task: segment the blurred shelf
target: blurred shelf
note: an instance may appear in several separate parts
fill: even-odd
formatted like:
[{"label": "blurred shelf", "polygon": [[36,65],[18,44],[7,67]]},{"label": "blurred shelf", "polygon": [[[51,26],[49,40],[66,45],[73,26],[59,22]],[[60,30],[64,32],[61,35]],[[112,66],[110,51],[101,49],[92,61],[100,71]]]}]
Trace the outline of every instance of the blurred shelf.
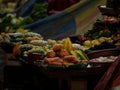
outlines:
[{"label": "blurred shelf", "polygon": [[115,10],[115,9],[107,7],[105,6],[107,5],[102,5],[98,6],[98,8],[102,14],[102,15],[106,15],[119,16],[120,14],[120,9]]}]

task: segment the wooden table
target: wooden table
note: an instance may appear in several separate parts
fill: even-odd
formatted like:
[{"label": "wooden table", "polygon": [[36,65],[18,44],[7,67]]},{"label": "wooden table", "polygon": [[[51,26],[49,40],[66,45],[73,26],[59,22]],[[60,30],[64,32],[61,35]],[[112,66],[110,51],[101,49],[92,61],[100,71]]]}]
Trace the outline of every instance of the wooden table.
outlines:
[{"label": "wooden table", "polygon": [[[11,87],[10,84],[11,82],[14,88],[15,84],[18,84],[15,86],[21,87],[23,88],[24,86],[23,84],[27,85],[31,85],[31,88],[40,88],[40,86],[41,84],[43,89],[44,87],[44,90],[49,90],[47,89],[54,90],[93,90],[93,89],[101,77],[107,69],[107,67],[101,67],[83,68],[48,68],[40,67],[35,65],[25,64],[21,64],[18,59],[13,59],[13,60],[9,58],[5,67],[5,87]],[[8,56],[13,58],[12,55],[13,54],[8,54]],[[29,80],[29,84],[28,82]],[[21,83],[21,86],[20,85]]]},{"label": "wooden table", "polygon": [[[107,69],[109,67],[94,67],[92,68],[82,68],[66,69],[56,69],[40,68],[39,67],[38,72],[42,73],[46,76],[50,78],[57,78],[58,80],[58,90],[79,90],[77,89],[84,90],[93,90],[93,89],[101,77]],[[65,82],[63,81],[66,81],[67,89],[66,88],[63,83]],[[75,87],[76,86],[78,87]]]}]

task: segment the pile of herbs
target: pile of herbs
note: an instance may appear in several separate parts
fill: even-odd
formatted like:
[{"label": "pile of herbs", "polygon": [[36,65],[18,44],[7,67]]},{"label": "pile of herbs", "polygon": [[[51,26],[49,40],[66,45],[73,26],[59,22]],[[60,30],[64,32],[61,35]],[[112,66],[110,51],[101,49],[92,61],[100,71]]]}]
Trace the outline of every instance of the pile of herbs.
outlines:
[{"label": "pile of herbs", "polygon": [[34,21],[38,21],[36,20],[44,18],[48,16],[47,12],[48,2],[44,1],[44,2],[37,3],[35,4],[31,13],[30,16],[33,20]]}]

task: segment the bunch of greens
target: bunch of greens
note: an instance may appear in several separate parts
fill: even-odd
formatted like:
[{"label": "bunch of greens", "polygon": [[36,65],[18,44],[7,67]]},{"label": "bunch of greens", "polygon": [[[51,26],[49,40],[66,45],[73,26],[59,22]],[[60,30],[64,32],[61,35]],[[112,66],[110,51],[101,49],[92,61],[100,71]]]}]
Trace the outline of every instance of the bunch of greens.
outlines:
[{"label": "bunch of greens", "polygon": [[4,17],[0,18],[0,32],[7,32],[12,29],[13,30],[15,30],[21,27],[25,27],[24,26],[33,22],[31,18],[29,17],[24,17],[26,18],[20,17],[18,17],[14,14],[6,14]]},{"label": "bunch of greens", "polygon": [[47,11],[48,2],[44,1],[45,2],[41,2],[34,5],[32,12],[30,16],[33,20],[34,21],[39,20],[37,19],[41,19],[47,16],[48,16]]},{"label": "bunch of greens", "polygon": [[48,2],[46,1],[41,1],[43,2],[36,3],[33,8],[31,14],[29,16],[25,17],[24,18],[20,16],[16,16],[16,14],[13,14],[13,13],[10,9],[8,13],[3,13],[4,9],[3,11],[3,8],[0,8],[0,12],[1,10],[0,15],[0,34],[2,32],[6,32],[13,31],[19,28],[22,28],[27,25],[33,23],[33,22],[39,20],[37,19],[41,19],[47,16],[47,10]]}]

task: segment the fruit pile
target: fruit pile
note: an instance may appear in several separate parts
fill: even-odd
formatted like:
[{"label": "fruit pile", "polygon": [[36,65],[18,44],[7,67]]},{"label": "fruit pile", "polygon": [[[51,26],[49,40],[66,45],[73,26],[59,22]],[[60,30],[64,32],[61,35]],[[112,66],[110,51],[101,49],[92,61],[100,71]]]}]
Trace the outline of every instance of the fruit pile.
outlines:
[{"label": "fruit pile", "polygon": [[120,19],[112,16],[104,16],[102,20],[97,20],[94,24],[92,29],[90,30],[89,30],[83,34],[79,35],[76,41],[76,42],[81,44],[82,45],[88,48],[88,49],[95,50],[110,48],[114,48],[117,46],[115,45],[120,45],[119,41],[120,43]]},{"label": "fruit pile", "polygon": [[26,31],[28,30],[18,29],[16,33],[1,33],[1,37],[2,41],[1,44],[2,46],[4,42],[5,44],[6,42],[7,46],[12,45],[13,47],[12,51],[13,55],[17,58],[21,58],[22,59],[26,62],[28,63],[32,63],[32,64],[36,61],[41,60],[45,62],[43,63],[49,65],[62,66],[66,66],[78,64],[82,64],[87,65],[89,63],[89,59],[85,53],[85,52],[80,49],[81,48],[76,48],[76,47],[71,41],[69,37],[65,38],[61,40],[51,40],[53,39],[44,40],[42,36],[41,35],[37,33],[30,32]]},{"label": "fruit pile", "polygon": [[70,55],[68,51],[65,49],[64,48],[62,44],[56,44],[51,48],[53,49],[48,51],[45,60],[44,58],[44,62],[49,64],[52,65],[65,66],[72,65],[80,62],[80,60],[76,57],[74,55]]},{"label": "fruit pile", "polygon": [[[8,34],[4,35],[3,39],[5,39],[5,36],[9,36],[9,40],[7,41],[11,42],[11,40],[15,40],[22,37],[26,38],[28,40],[25,42],[23,42],[22,39],[17,40],[24,43],[18,43],[14,44],[13,53],[14,56],[23,60],[27,63],[34,64],[38,63],[37,66],[38,64],[40,65],[55,66],[55,67],[57,66],[68,67],[66,68],[73,66],[75,67],[76,65],[80,67],[85,67],[89,64],[91,60],[90,61],[86,53],[82,50],[83,48],[84,47],[79,45],[81,44],[72,43],[69,37],[65,38],[62,40],[53,40],[49,39],[47,40],[43,40],[43,37],[40,35],[36,33],[31,32],[27,32],[25,33],[6,33]],[[111,42],[111,38],[110,40],[105,38],[100,38],[102,39],[97,39],[102,42],[104,42],[106,39],[106,41]],[[42,63],[39,64],[39,62],[42,61]],[[98,42],[99,41],[94,41],[94,42]]]},{"label": "fruit pile", "polygon": [[[85,53],[80,50],[75,50],[72,48],[72,44],[71,43],[70,45],[71,41],[69,41],[69,38],[65,38],[67,39],[63,42],[66,42],[62,44],[57,44],[53,45],[52,49],[48,51],[45,60],[44,58],[44,62],[50,64],[51,65],[66,66],[77,64],[79,63],[86,64],[90,61],[89,60],[85,54]],[[66,45],[69,45],[67,48]],[[67,44],[68,41],[69,44]]]},{"label": "fruit pile", "polygon": [[87,30],[89,31],[85,33],[78,36],[76,42],[72,42],[70,37],[67,37],[61,40],[51,40],[53,39],[44,40],[42,36],[40,34],[36,33],[30,32],[27,30],[23,30],[22,28],[18,29],[16,33],[1,33],[0,38],[2,43],[4,42],[8,44],[12,44],[13,46],[13,55],[17,57],[19,57],[23,59],[27,62],[34,63],[34,61],[41,60],[45,63],[44,64],[50,65],[61,66],[66,66],[78,64],[80,63],[81,64],[87,65],[89,62],[89,58],[87,57],[87,53],[84,51],[91,50],[97,50],[109,48],[115,48],[115,47],[120,45],[120,23],[119,19],[112,17],[104,17],[103,20],[97,20],[95,24],[94,25],[92,30]]}]

